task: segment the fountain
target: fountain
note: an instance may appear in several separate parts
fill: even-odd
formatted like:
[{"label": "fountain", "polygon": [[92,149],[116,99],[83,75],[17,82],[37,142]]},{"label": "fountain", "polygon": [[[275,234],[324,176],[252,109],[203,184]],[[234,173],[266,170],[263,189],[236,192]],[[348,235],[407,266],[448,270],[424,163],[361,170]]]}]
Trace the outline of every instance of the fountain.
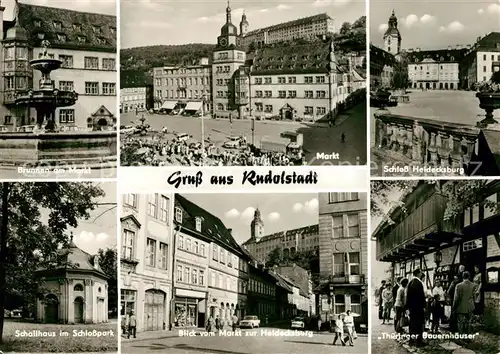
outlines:
[{"label": "fountain", "polygon": [[43,129],[47,132],[56,132],[55,113],[56,108],[61,107],[66,107],[74,105],[78,98],[78,94],[74,91],[64,91],[55,89],[54,84],[49,76],[51,72],[61,67],[62,61],[50,57],[48,53],[49,41],[45,40],[41,43],[43,50],[40,58],[31,60],[30,64],[33,69],[41,72],[42,76],[40,83],[40,88],[36,90],[31,89],[17,95],[15,103],[19,106],[32,107],[36,108],[36,125],[38,129]]},{"label": "fountain", "polygon": [[86,126],[84,131],[61,131],[57,126],[55,113],[57,108],[73,106],[78,99],[78,94],[74,91],[57,90],[49,74],[61,67],[63,62],[48,54],[49,41],[45,40],[41,42],[42,50],[40,57],[30,61],[31,68],[40,72],[41,77],[38,89],[31,89],[17,93],[15,103],[17,107],[32,108],[36,109],[36,125],[32,132],[8,132],[0,134],[0,165],[7,166],[68,166],[79,168],[115,168],[117,161],[117,131],[87,131]]}]

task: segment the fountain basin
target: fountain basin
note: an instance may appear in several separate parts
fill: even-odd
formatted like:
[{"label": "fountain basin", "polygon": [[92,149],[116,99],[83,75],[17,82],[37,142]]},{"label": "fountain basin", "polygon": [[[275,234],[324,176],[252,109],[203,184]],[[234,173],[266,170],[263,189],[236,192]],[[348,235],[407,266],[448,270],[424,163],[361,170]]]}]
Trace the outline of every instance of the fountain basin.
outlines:
[{"label": "fountain basin", "polygon": [[59,107],[64,107],[71,106],[75,104],[78,98],[78,94],[73,91],[47,90],[31,90],[26,92],[20,93],[16,98],[16,105],[21,105],[35,107],[39,106],[52,105],[54,108]]},{"label": "fountain basin", "polygon": [[46,74],[51,72],[60,68],[62,64],[62,61],[57,59],[51,58],[43,57],[38,59],[34,59],[30,61],[30,64],[32,68]]},{"label": "fountain basin", "polygon": [[4,133],[0,134],[0,165],[17,166],[51,166],[100,165],[104,167],[116,167],[117,155],[117,131],[93,131],[91,132],[70,132],[48,133],[39,134],[33,133]]}]

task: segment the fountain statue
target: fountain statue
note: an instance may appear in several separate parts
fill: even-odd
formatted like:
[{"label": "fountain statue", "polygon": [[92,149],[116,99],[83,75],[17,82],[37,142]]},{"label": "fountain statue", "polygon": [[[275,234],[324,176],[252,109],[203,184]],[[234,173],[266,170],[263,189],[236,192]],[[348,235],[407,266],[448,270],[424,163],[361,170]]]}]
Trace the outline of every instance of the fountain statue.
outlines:
[{"label": "fountain statue", "polygon": [[36,126],[38,131],[42,129],[48,132],[56,132],[55,110],[59,107],[66,107],[74,105],[78,98],[78,94],[74,91],[65,91],[56,89],[50,76],[51,72],[60,68],[63,62],[48,55],[48,49],[50,45],[49,41],[45,40],[41,42],[42,52],[39,58],[30,61],[30,66],[41,73],[41,77],[38,90],[32,89],[18,94],[15,101],[17,106],[32,107],[36,109]]}]

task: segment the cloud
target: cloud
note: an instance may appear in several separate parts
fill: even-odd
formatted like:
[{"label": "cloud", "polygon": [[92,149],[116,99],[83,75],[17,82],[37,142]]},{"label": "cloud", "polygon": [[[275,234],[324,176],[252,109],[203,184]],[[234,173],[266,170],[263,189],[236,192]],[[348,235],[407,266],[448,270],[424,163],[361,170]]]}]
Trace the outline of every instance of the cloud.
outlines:
[{"label": "cloud", "polygon": [[100,233],[96,234],[90,231],[82,230],[79,235],[75,236],[75,240],[74,240],[78,247],[89,253],[93,254],[97,253],[99,248],[105,248],[109,246],[109,242],[110,236],[106,233]]},{"label": "cloud", "polygon": [[453,33],[462,31],[465,27],[463,24],[458,21],[454,21],[445,26],[441,26],[439,29],[440,32],[448,32]]},{"label": "cloud", "polygon": [[[226,19],[226,14],[225,12],[221,12],[211,16],[206,16],[200,17],[196,19],[197,22],[208,23],[206,22],[221,23],[225,23]],[[244,9],[242,8],[231,9],[231,14],[233,19],[237,18],[241,18],[242,15],[244,11]],[[248,15],[252,12],[246,11],[246,14]]]},{"label": "cloud", "polygon": [[481,8],[480,9],[479,8],[477,12],[479,13],[477,14],[483,14],[484,12],[485,11]]},{"label": "cloud", "polygon": [[493,14],[500,14],[500,4],[490,4],[487,9],[488,13]]},{"label": "cloud", "polygon": [[419,20],[418,16],[414,14],[410,14],[403,19],[403,23],[408,27],[410,27],[415,24],[419,22]]},{"label": "cloud", "polygon": [[268,218],[269,221],[275,221],[279,219],[280,218],[280,214],[276,212],[273,212],[269,214],[267,218]]},{"label": "cloud", "polygon": [[266,8],[263,8],[258,11],[260,12],[267,12],[270,10]]},{"label": "cloud", "polygon": [[351,2],[351,0],[315,0],[312,4],[313,7],[326,7],[333,6],[340,7],[345,5]]},{"label": "cloud", "polygon": [[291,8],[291,6],[283,4],[279,4],[281,5],[276,6],[276,9],[281,11],[282,10],[287,10]]},{"label": "cloud", "polygon": [[169,23],[164,21],[143,21],[139,22],[139,27],[146,28],[155,28],[159,29],[164,28],[171,28],[172,26],[173,25]]},{"label": "cloud", "polygon": [[388,24],[380,24],[378,27],[378,31],[381,32],[385,32],[388,28]]},{"label": "cloud", "polygon": [[241,214],[241,219],[247,220],[251,220],[254,216],[255,208],[251,207],[247,207]]},{"label": "cloud", "polygon": [[435,19],[435,17],[431,15],[427,14],[424,14],[420,19],[420,23],[424,24],[428,24],[434,21]]},{"label": "cloud", "polygon": [[232,219],[237,218],[240,216],[240,212],[237,209],[233,208],[225,213],[226,218]]},{"label": "cloud", "polygon": [[295,203],[292,208],[293,212],[298,213],[302,211],[303,207],[304,206],[300,203]]},{"label": "cloud", "polygon": [[317,198],[313,198],[305,203],[304,208],[305,211],[311,214],[313,214],[317,213],[318,207],[319,205],[318,200]]}]

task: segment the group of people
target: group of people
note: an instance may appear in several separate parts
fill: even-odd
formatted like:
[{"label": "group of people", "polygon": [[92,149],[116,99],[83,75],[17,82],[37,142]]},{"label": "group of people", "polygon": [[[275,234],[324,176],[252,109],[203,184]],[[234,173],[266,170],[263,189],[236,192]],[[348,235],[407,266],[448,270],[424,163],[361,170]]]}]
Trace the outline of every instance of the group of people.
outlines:
[{"label": "group of people", "polygon": [[209,317],[207,321],[206,322],[205,329],[209,332],[217,332],[224,329],[225,325],[230,325],[232,329],[233,333],[236,329],[238,325],[239,320],[235,312],[232,317],[229,319],[219,318],[218,314],[215,318],[211,315]]},{"label": "group of people", "polygon": [[127,336],[128,340],[132,334],[133,338],[136,338],[137,326],[137,320],[134,309],[122,316],[121,319],[122,323],[121,324],[123,334]]},{"label": "group of people", "polygon": [[[200,143],[190,143],[189,145],[187,141],[181,141],[175,138],[169,141],[165,141],[157,137],[154,137],[148,141],[141,137],[128,136],[122,140],[121,145],[122,155],[127,154],[135,155],[131,157],[122,156],[122,164],[127,165],[137,164],[137,165],[160,166],[180,165],[187,166],[198,166],[202,165],[209,166],[287,166],[299,164],[305,164],[305,159],[303,156],[301,161],[292,160],[286,153],[280,152],[271,152],[255,153],[248,148],[244,149],[227,150],[216,147],[213,143],[207,143],[203,148]],[[124,161],[126,159],[131,161]]]},{"label": "group of people", "polygon": [[[354,325],[354,319],[352,315],[350,309],[343,315],[339,314],[333,323],[334,327],[334,333],[335,333],[332,345],[336,345],[338,339],[342,346],[346,346],[347,342],[350,346],[354,346],[353,340],[357,338],[357,336]],[[346,330],[346,333],[344,333],[344,326]]]},{"label": "group of people", "polygon": [[[466,271],[464,266],[460,265],[448,289],[444,289],[439,279],[435,280],[432,289],[427,287],[424,273],[419,269],[414,270],[412,280],[399,276],[393,286],[384,280],[376,293],[377,301],[379,308],[379,317],[384,325],[390,323],[392,311],[394,314],[394,331],[398,333],[404,333],[404,327],[409,326],[410,343],[419,346],[425,345],[422,338],[424,330],[429,330],[433,333],[439,333],[440,324],[447,318],[450,331],[465,334],[470,334],[473,314],[479,315],[481,311],[481,274],[477,265],[474,270],[474,276],[472,280],[470,272]],[[445,316],[445,305],[450,305],[450,316]]]}]

